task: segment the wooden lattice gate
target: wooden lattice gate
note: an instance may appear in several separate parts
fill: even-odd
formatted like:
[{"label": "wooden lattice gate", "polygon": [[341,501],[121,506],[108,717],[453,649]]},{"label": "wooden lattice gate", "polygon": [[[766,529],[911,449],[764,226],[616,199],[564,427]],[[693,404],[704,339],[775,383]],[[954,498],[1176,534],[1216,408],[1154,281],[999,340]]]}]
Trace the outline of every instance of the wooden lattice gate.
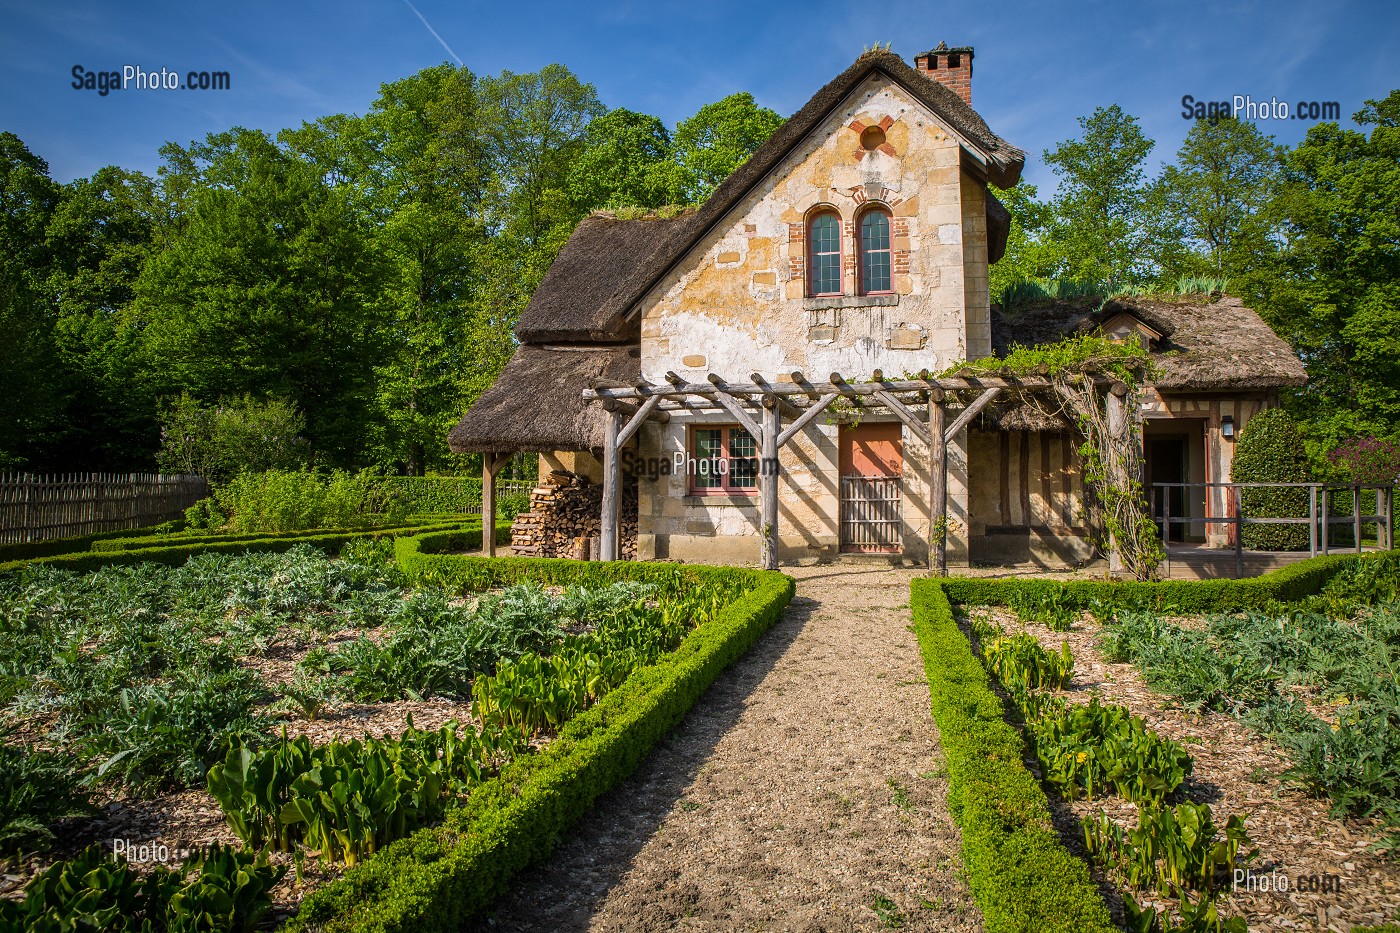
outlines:
[{"label": "wooden lattice gate", "polygon": [[900,552],[902,545],[902,479],[898,476],[842,476],[841,480],[840,507],[840,538],[841,550],[849,552]]}]

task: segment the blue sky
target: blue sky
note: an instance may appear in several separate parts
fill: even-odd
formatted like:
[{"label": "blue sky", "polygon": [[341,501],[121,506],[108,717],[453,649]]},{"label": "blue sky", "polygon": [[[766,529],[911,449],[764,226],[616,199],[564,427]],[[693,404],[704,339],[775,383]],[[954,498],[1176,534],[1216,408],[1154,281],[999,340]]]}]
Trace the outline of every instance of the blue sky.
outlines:
[{"label": "blue sky", "polygon": [[[1390,2],[1098,3],[1000,2],[748,2],[477,3],[413,0],[423,17],[461,60],[478,73],[527,72],[558,61],[595,86],[604,103],[656,114],[672,125],[708,102],[743,89],[786,116],[872,43],[888,41],[906,60],[941,41],[976,47],[972,102],[996,132],[1029,152],[1027,175],[1046,195],[1054,180],[1041,161],[1042,150],[1077,133],[1076,117],[1116,102],[1135,115],[1158,144],[1153,156],[1171,158],[1190,124],[1180,116],[1182,95],[1214,100],[1245,93],[1256,99],[1339,101],[1344,125],[1363,102],[1400,86],[1400,3]],[[239,4],[0,0],[0,129],[17,133],[65,181],[111,164],[155,172],[162,142],[186,142],[237,124],[274,131],[328,114],[365,111],[381,85],[451,57],[404,0],[244,2]],[[116,70],[127,64],[153,69],[229,71],[230,91],[127,91],[107,95],[72,89],[71,69]],[[1293,120],[1264,124],[1282,143],[1300,140],[1309,123]]]}]

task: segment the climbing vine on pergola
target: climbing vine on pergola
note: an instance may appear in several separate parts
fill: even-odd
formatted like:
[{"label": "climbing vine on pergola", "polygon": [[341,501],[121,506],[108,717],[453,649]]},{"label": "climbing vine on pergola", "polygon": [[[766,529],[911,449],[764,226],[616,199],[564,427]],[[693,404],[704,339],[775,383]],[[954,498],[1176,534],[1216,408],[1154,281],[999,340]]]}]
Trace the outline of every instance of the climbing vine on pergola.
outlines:
[{"label": "climbing vine on pergola", "polygon": [[[1141,431],[1138,392],[1148,361],[1142,348],[1085,336],[1048,348],[1015,351],[1006,358],[961,364],[948,372],[888,379],[878,370],[869,382],[849,382],[836,372],[819,382],[798,371],[773,382],[756,373],[739,382],[711,372],[704,383],[691,383],[669,372],[663,385],[644,381],[629,385],[598,381],[582,394],[609,414],[603,451],[602,559],[616,559],[619,553],[620,450],[647,420],[666,421],[677,411],[724,411],[756,438],[762,464],[777,464],[779,450],[836,402],[866,410],[880,410],[895,415],[929,450],[932,491],[929,519],[929,558],[932,571],[946,575],[948,446],[992,400],[1010,398],[1065,417],[1084,434],[1085,481],[1095,500],[1111,570],[1144,579],[1153,575],[1160,555],[1141,490]],[[778,567],[778,473],[772,469],[759,470],[762,565],[770,570]]]}]

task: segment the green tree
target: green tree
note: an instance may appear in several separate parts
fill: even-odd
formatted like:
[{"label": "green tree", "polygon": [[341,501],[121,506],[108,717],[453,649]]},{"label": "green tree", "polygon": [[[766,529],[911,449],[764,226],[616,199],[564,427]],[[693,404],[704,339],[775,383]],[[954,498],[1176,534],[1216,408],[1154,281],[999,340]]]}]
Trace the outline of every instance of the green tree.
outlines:
[{"label": "green tree", "polygon": [[60,187],[50,179],[47,163],[31,152],[16,135],[0,132],[0,335],[0,468],[34,464],[59,437],[63,400],[63,373],[57,361],[53,336],[54,316],[44,288],[52,261],[44,247],[46,229],[60,199]]},{"label": "green tree", "polygon": [[127,316],[135,283],[169,215],[152,179],[140,173],[109,166],[65,186],[45,233],[45,247],[52,261],[45,287],[56,314],[55,349],[66,374],[64,430],[59,446],[50,454],[54,468],[123,470],[149,468],[157,439],[156,404],[140,376],[140,333]]},{"label": "green tree", "polygon": [[1203,259],[1202,269],[1222,278],[1236,281],[1264,262],[1275,248],[1265,211],[1275,193],[1280,173],[1281,148],[1252,122],[1230,119],[1196,120],[1177,154],[1177,164],[1164,170],[1163,177],[1172,211],[1181,219],[1185,235]]},{"label": "green tree", "polygon": [[317,167],[276,146],[265,134],[236,128],[185,148],[167,144],[162,172],[167,185],[179,191],[184,215],[141,271],[133,307],[143,329],[143,354],[155,392],[169,397],[185,389],[201,401],[243,395],[286,398],[307,414],[307,436],[319,460],[339,465],[356,461],[361,454],[374,364],[385,329],[378,305],[382,268],[364,219],[354,211],[344,190],[328,185]]},{"label": "green tree", "polygon": [[155,458],[165,472],[198,475],[222,481],[244,472],[298,469],[306,466],[310,452],[304,438],[305,418],[289,403],[279,398],[257,403],[248,395],[203,406],[187,393],[183,393],[166,407],[161,416],[161,447]]},{"label": "green tree", "polygon": [[1056,245],[1060,260],[1058,277],[1092,281],[1114,288],[1148,283],[1157,273],[1157,259],[1161,244],[1179,241],[1166,213],[1165,189],[1147,178],[1145,163],[1155,143],[1142,132],[1138,121],[1115,104],[1078,119],[1083,132],[1080,138],[1063,141],[1043,156],[1059,178],[1049,235]]},{"label": "green tree", "polygon": [[675,158],[683,172],[687,201],[697,204],[704,202],[715,189],[756,151],[786,121],[773,110],[758,105],[750,92],[740,92],[701,107],[693,117],[679,122],[674,136]]},{"label": "green tree", "polygon": [[1268,211],[1283,233],[1279,260],[1253,279],[1252,303],[1300,355],[1308,369],[1309,383],[1289,398],[1289,407],[1305,425],[1311,450],[1317,458],[1346,438],[1365,435],[1394,438],[1400,431],[1400,89],[1380,101],[1371,101],[1352,118],[1370,132],[1345,130],[1334,123],[1319,124],[1286,156],[1282,184]]},{"label": "green tree", "polygon": [[1005,255],[990,267],[990,291],[993,301],[998,301],[1008,289],[1021,282],[1047,279],[1055,275],[1062,262],[1055,244],[1048,236],[1052,215],[1049,206],[1038,200],[1036,186],[1023,182],[1009,189],[992,189],[993,193],[1007,209],[1011,219]]},{"label": "green tree", "polygon": [[680,202],[684,196],[681,171],[674,158],[671,136],[658,117],[618,108],[591,120],[584,135],[584,145],[571,166],[566,184],[569,197],[579,218],[594,209],[634,206],[656,208]]}]

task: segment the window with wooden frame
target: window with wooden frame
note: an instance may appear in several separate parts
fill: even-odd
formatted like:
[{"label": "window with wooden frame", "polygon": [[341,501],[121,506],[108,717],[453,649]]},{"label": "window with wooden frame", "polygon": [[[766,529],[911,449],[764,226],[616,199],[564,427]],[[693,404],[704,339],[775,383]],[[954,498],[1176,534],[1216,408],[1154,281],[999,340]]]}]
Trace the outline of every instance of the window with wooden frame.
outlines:
[{"label": "window with wooden frame", "polygon": [[688,467],[690,474],[689,495],[747,495],[756,491],[759,468],[757,442],[745,429],[736,425],[704,425],[690,428]]},{"label": "window with wooden frame", "polygon": [[809,297],[838,296],[843,293],[841,250],[841,221],[838,214],[831,210],[823,210],[809,216],[807,233],[809,282]]},{"label": "window with wooden frame", "polygon": [[891,260],[891,226],[889,212],[882,208],[873,207],[864,211],[860,216],[857,229],[858,280],[858,294],[865,295],[892,293]]}]

